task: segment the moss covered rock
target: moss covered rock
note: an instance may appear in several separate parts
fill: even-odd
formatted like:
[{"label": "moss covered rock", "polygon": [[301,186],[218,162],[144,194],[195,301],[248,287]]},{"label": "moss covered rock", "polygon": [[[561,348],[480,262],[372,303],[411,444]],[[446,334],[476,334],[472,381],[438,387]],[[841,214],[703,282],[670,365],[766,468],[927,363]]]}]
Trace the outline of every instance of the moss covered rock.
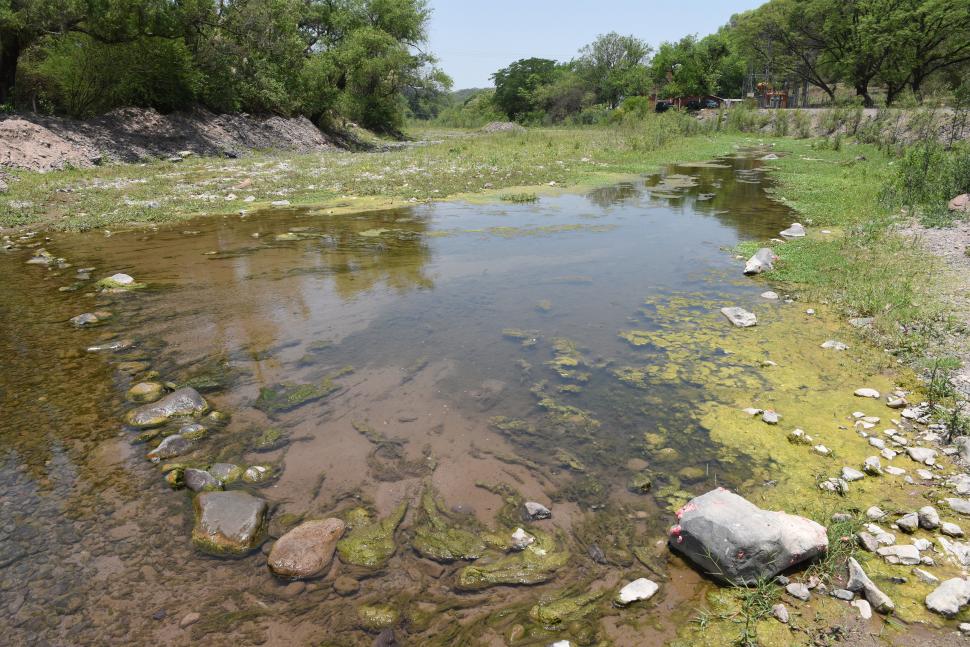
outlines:
[{"label": "moss covered rock", "polygon": [[379,568],[385,565],[396,550],[394,535],[407,510],[408,502],[403,502],[391,515],[379,521],[372,520],[366,510],[359,508],[348,513],[348,524],[352,526],[351,531],[336,546],[341,561],[346,564],[371,568]]},{"label": "moss covered rock", "polygon": [[204,492],[198,495],[194,502],[196,516],[195,525],[192,532],[192,542],[196,548],[206,553],[222,557],[239,557],[247,554],[259,546],[265,535],[267,506],[266,502],[243,491],[226,491],[222,492]]},{"label": "moss covered rock", "polygon": [[481,557],[486,547],[480,532],[470,527],[463,527],[445,513],[429,488],[423,494],[421,500],[421,515],[412,544],[413,548],[422,556],[439,562],[450,562],[458,560],[473,560]]},{"label": "moss covered rock", "polygon": [[456,584],[457,588],[464,590],[479,590],[498,585],[527,585],[545,582],[553,578],[558,570],[569,561],[569,553],[550,536],[544,533],[535,532],[536,542],[520,552],[503,556],[488,563],[479,563],[465,567],[459,572]]}]

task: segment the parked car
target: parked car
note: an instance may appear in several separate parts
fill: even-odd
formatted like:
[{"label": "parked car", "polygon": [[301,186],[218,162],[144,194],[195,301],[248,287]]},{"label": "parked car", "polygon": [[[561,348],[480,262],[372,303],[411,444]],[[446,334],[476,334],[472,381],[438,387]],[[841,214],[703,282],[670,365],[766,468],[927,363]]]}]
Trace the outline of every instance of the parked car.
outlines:
[{"label": "parked car", "polygon": [[718,99],[708,98],[703,101],[703,107],[707,109],[716,109],[720,107],[721,103]]},{"label": "parked car", "polygon": [[674,107],[673,103],[668,101],[656,101],[655,112],[658,113],[662,113]]},{"label": "parked car", "polygon": [[690,112],[698,111],[702,109],[703,105],[702,101],[698,100],[691,100],[686,103],[686,109]]}]

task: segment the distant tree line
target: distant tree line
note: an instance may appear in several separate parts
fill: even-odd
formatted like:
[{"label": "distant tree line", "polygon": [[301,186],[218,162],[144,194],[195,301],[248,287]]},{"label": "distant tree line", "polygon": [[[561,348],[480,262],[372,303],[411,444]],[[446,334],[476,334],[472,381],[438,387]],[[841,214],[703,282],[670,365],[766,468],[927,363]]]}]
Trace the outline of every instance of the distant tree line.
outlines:
[{"label": "distant tree line", "polygon": [[169,111],[200,105],[216,111],[304,115],[323,125],[336,118],[347,118],[373,130],[393,132],[400,128],[410,104],[418,105],[450,88],[450,79],[435,67],[435,59],[423,50],[430,13],[425,0],[0,0],[0,104],[83,118],[129,104]]},{"label": "distant tree line", "polygon": [[956,88],[970,77],[970,0],[770,0],[759,8],[736,15],[715,33],[701,38],[692,36],[660,44],[656,50],[635,35],[603,34],[566,63],[537,57],[518,60],[491,75],[496,89],[453,100],[442,94],[435,112],[444,122],[459,126],[495,116],[526,122],[597,121],[625,104],[627,110],[644,110],[641,98],[656,94],[658,98],[715,96],[725,98],[742,98],[748,92],[784,89],[806,101],[811,88],[830,101],[837,101],[837,90],[848,88],[862,105],[874,106],[873,88],[879,87],[881,101],[890,106],[905,99],[922,103],[930,85],[936,91]]}]

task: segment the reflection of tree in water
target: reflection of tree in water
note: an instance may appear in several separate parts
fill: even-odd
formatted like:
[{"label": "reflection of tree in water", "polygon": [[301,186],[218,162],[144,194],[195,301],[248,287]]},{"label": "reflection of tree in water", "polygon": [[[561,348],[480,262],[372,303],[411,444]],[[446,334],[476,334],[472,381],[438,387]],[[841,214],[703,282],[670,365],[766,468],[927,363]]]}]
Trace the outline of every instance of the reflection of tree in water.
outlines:
[{"label": "reflection of tree in water", "polygon": [[44,275],[15,266],[16,258],[8,258],[1,266],[4,276],[17,276],[17,281],[0,281],[0,354],[4,359],[0,374],[0,457],[14,456],[17,463],[25,466],[30,475],[48,484],[54,470],[61,469],[73,474],[73,469],[55,456],[64,455],[80,469],[82,477],[99,478],[96,473],[87,469],[83,459],[98,443],[118,433],[113,414],[119,400],[111,378],[110,368],[96,358],[80,353],[81,340],[70,330],[65,330],[66,320],[77,313],[69,310],[71,302],[52,290]]},{"label": "reflection of tree in water", "polygon": [[695,185],[677,190],[677,197],[671,198],[654,194],[654,199],[677,211],[692,211],[713,216],[723,223],[734,228],[742,239],[757,239],[777,235],[778,225],[791,221],[791,212],[785,205],[771,199],[764,189],[768,181],[764,173],[754,170],[763,167],[759,161],[751,157],[719,158],[715,163],[676,165],[669,167],[665,174],[652,175],[643,182],[646,187],[656,186],[662,183],[667,174],[680,174],[692,176]]},{"label": "reflection of tree in water", "polygon": [[327,235],[327,242],[321,250],[320,264],[332,272],[335,290],[342,298],[349,298],[360,292],[369,290],[381,283],[401,293],[412,289],[433,287],[433,281],[423,273],[432,255],[425,236],[429,227],[426,219],[414,217],[408,209],[366,213],[353,218],[337,218],[329,220],[320,230]]},{"label": "reflection of tree in water", "polygon": [[638,197],[642,194],[642,190],[633,183],[629,182],[622,182],[611,186],[597,188],[587,193],[587,199],[595,205],[605,208],[619,204],[634,198]]}]

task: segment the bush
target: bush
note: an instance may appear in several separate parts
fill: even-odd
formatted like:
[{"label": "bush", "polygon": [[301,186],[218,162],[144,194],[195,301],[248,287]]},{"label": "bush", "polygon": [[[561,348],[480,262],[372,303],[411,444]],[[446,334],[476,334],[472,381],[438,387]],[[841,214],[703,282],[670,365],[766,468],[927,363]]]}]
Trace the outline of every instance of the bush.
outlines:
[{"label": "bush", "polygon": [[447,108],[440,113],[435,123],[441,126],[459,128],[479,128],[491,122],[507,120],[506,116],[498,110],[494,103],[494,90],[485,90],[470,97],[464,103]]},{"label": "bush", "polygon": [[18,70],[18,99],[22,102],[41,106],[51,112],[62,112],[75,117],[85,117],[123,106],[154,107],[164,112],[189,107],[195,100],[200,84],[201,74],[193,66],[191,55],[182,41],[158,38],[145,38],[125,44],[106,44],[97,42],[82,33],[48,37],[26,54]]}]

